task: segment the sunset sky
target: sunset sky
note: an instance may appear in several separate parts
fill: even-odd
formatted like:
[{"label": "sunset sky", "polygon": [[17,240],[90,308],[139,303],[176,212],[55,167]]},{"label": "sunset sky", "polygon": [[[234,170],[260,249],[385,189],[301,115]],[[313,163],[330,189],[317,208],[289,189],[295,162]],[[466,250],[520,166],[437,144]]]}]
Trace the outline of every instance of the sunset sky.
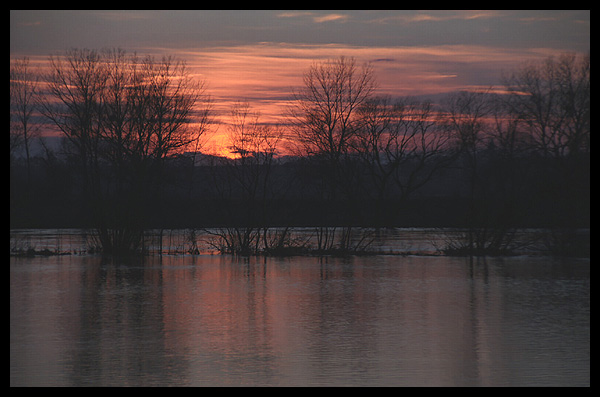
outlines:
[{"label": "sunset sky", "polygon": [[590,51],[590,11],[562,10],[557,11],[453,10],[384,10],[380,11],[360,10],[280,10],[148,10],[20,11],[10,10],[10,58],[28,56],[33,61],[45,61],[50,54],[60,54],[72,47],[95,49],[118,47],[140,54],[172,54],[187,61],[191,73],[206,81],[209,93],[214,100],[216,117],[224,117],[233,102],[240,100],[249,101],[254,110],[260,111],[264,122],[278,122],[289,103],[292,90],[302,84],[302,75],[313,62],[341,56],[355,57],[359,62],[373,62],[379,86],[378,93],[394,95],[434,95],[461,89],[475,89],[499,84],[501,75],[525,61],[542,59],[550,55],[565,52],[586,53]]}]

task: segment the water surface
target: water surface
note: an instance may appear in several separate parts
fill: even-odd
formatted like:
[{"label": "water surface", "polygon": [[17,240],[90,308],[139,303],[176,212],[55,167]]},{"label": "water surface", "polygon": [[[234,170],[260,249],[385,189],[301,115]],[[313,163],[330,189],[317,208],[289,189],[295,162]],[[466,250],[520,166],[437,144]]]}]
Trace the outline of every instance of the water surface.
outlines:
[{"label": "water surface", "polygon": [[93,254],[10,259],[10,386],[522,386],[590,386],[590,284],[589,259],[559,260],[542,257],[481,258],[475,259],[434,256],[378,256],[335,258],[298,257],[237,259],[229,256],[197,255],[154,256],[129,263],[108,263]]}]

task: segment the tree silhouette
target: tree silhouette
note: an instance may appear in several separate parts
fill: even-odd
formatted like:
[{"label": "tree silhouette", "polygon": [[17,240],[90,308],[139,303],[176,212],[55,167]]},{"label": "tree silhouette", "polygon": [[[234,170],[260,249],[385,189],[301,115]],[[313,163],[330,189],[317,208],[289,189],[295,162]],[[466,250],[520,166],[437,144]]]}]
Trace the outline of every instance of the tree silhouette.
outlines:
[{"label": "tree silhouette", "polygon": [[356,115],[360,106],[372,95],[375,88],[375,80],[373,68],[368,64],[359,69],[354,58],[341,58],[313,64],[304,76],[304,87],[295,94],[295,108],[292,114],[295,132],[306,153],[324,156],[332,163],[336,163],[348,151],[350,141],[356,130]]},{"label": "tree silhouette", "polygon": [[270,248],[271,241],[268,237],[269,224],[267,202],[273,196],[272,173],[275,158],[282,136],[282,130],[275,126],[260,124],[260,114],[252,111],[248,102],[238,102],[231,108],[231,123],[228,127],[228,135],[229,149],[235,158],[222,160],[222,167],[225,171],[224,175],[213,173],[221,176],[213,178],[213,183],[223,200],[227,200],[231,203],[239,203],[240,211],[236,211],[238,206],[230,206],[225,209],[229,211],[228,216],[236,219],[237,225],[221,229],[214,233],[220,240],[215,244],[221,251],[239,254],[256,253]]},{"label": "tree silhouette", "polygon": [[418,102],[404,97],[392,104],[390,97],[374,97],[365,102],[359,110],[360,125],[352,141],[353,148],[368,176],[368,181],[363,182],[367,194],[374,197],[376,201],[375,207],[382,209],[377,216],[378,221],[383,221],[390,209],[384,207],[384,200],[391,197],[391,191],[395,189],[399,192],[398,205],[409,198],[411,194],[429,182],[440,169],[453,159],[446,155],[448,139],[448,134],[443,133],[431,102]]},{"label": "tree silhouette", "polygon": [[31,181],[31,155],[30,151],[32,140],[40,134],[39,124],[32,122],[33,113],[35,109],[39,94],[39,75],[31,70],[29,64],[29,58],[25,57],[24,58],[15,60],[11,66],[10,73],[10,86],[11,124],[10,128],[11,132],[11,161],[14,150],[23,144],[25,150],[27,167],[27,184],[30,185]]},{"label": "tree silhouette", "polygon": [[[247,102],[234,105],[226,129],[232,159],[204,155],[195,157],[210,126],[210,105],[203,82],[194,81],[184,62],[172,57],[137,56],[118,49],[101,50],[73,49],[51,58],[38,90],[40,112],[63,134],[66,156],[53,156],[51,145],[45,145],[47,158],[13,161],[13,144],[30,139],[37,126],[31,99],[36,96],[35,78],[23,60],[11,66],[11,222],[20,220],[24,226],[61,223],[60,216],[68,217],[67,225],[92,227],[104,253],[142,252],[147,229],[186,225],[193,228],[218,227],[216,243],[225,252],[252,254],[270,252],[295,244],[288,231],[295,225],[314,227],[315,252],[353,252],[370,241],[362,226],[465,226],[465,237],[451,246],[457,251],[472,253],[507,252],[513,246],[516,227],[548,227],[544,239],[550,251],[558,253],[586,253],[578,227],[589,225],[590,152],[589,58],[569,54],[516,68],[504,81],[504,92],[454,92],[438,103],[407,98],[375,97],[375,76],[372,68],[345,57],[313,64],[304,75],[304,86],[294,93],[294,107],[283,127],[263,123]],[[279,161],[277,157],[284,138],[296,146],[298,156]]]},{"label": "tree silhouette", "polygon": [[[371,65],[366,64],[359,68],[354,58],[340,58],[313,64],[303,76],[304,86],[294,94],[295,104],[292,114],[293,129],[304,154],[316,163],[320,176],[319,189],[322,201],[331,202],[321,207],[322,213],[320,217],[323,223],[316,230],[319,249],[332,249],[333,239],[328,236],[335,234],[335,229],[329,230],[330,222],[326,212],[332,201],[337,200],[340,192],[349,198],[353,185],[348,182],[352,180],[352,161],[349,157],[351,150],[351,141],[357,130],[359,109],[372,95],[376,86],[374,71]],[[350,229],[342,233],[341,245],[346,245],[351,236]]]},{"label": "tree silhouette", "polygon": [[574,225],[585,213],[589,213],[590,119],[590,55],[580,56],[566,53],[558,57],[549,57],[543,62],[530,62],[519,68],[504,79],[505,88],[511,93],[506,102],[510,114],[526,127],[530,139],[532,152],[542,157],[542,168],[538,169],[535,182],[537,186],[536,201],[540,202],[551,201],[552,205],[547,212],[547,217],[552,228],[547,239],[549,248],[564,253],[572,253],[583,249],[577,246],[578,237]]},{"label": "tree silhouette", "polygon": [[165,160],[199,139],[205,125],[200,126],[201,130],[191,131],[190,123],[195,105],[205,92],[203,86],[192,80],[184,63],[171,57],[164,57],[159,62],[148,56],[142,59],[134,55],[130,57],[122,50],[114,49],[100,52],[88,50],[69,50],[64,57],[50,57],[50,71],[45,77],[48,87],[50,99],[42,103],[43,113],[62,131],[74,148],[81,167],[83,186],[82,198],[91,213],[103,251],[107,253],[123,253],[142,249],[144,221],[148,212],[154,210],[162,182],[161,178]]},{"label": "tree silhouette", "polygon": [[543,62],[529,62],[504,78],[504,85],[511,94],[507,103],[510,111],[526,124],[536,149],[545,156],[557,157],[589,152],[590,124],[590,55],[577,57],[573,54],[563,54],[557,59],[550,57]]}]

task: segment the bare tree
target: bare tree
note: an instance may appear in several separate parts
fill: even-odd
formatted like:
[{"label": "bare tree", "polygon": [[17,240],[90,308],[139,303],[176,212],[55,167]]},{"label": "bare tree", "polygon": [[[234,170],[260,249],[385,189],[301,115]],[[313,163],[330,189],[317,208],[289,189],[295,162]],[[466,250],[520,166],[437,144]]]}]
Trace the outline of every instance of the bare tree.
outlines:
[{"label": "bare tree", "polygon": [[153,157],[157,159],[163,159],[192,143],[196,136],[189,130],[189,122],[196,102],[204,92],[203,84],[192,80],[185,63],[170,56],[162,58],[160,63],[155,62],[152,58],[148,57],[142,62],[143,72],[148,81],[148,107],[145,120],[149,124],[148,130],[151,134],[146,151]]},{"label": "bare tree", "polygon": [[361,126],[353,141],[354,148],[369,173],[379,198],[384,199],[391,184],[395,184],[400,191],[400,200],[405,199],[413,192],[427,183],[445,162],[441,161],[441,155],[446,147],[448,135],[443,133],[438,127],[438,120],[431,103],[427,101],[419,102],[404,98],[392,104],[389,97],[369,99],[360,110]]},{"label": "bare tree", "polygon": [[43,112],[65,135],[77,150],[82,170],[84,186],[84,202],[90,205],[103,249],[115,253],[139,249],[142,243],[145,214],[151,206],[151,199],[158,195],[162,181],[161,177],[164,161],[195,142],[204,131],[205,125],[200,125],[201,131],[192,128],[191,123],[195,105],[204,94],[204,86],[192,79],[184,63],[165,56],[159,63],[149,56],[140,60],[135,54],[130,57],[121,49],[99,51],[69,50],[64,57],[50,57],[50,71],[45,77],[48,87],[49,98],[42,105]]},{"label": "bare tree", "polygon": [[369,65],[358,67],[354,58],[341,58],[314,64],[304,76],[304,87],[299,91],[295,93],[296,106],[293,112],[294,127],[299,140],[304,147],[306,153],[310,155],[321,155],[333,162],[338,162],[343,154],[348,150],[350,140],[356,129],[356,115],[359,108],[372,94],[375,88],[375,80],[373,68]]},{"label": "bare tree", "polygon": [[[224,251],[241,254],[255,253],[262,249],[268,249],[271,242],[268,231],[269,227],[267,202],[273,195],[271,179],[273,164],[282,135],[282,131],[276,126],[260,124],[260,114],[252,111],[248,102],[235,103],[231,111],[231,123],[228,129],[229,147],[235,158],[224,160],[224,167],[226,171],[226,180],[215,180],[214,183],[224,198],[240,203],[241,211],[227,214],[237,218],[238,225],[222,229],[215,233],[220,240],[219,245]],[[228,210],[234,210],[235,206],[230,206]]]},{"label": "bare tree", "polygon": [[469,210],[467,216],[467,231],[465,252],[473,253],[476,248],[482,248],[483,241],[479,238],[482,230],[488,230],[483,223],[488,212],[479,208],[478,204],[486,204],[485,199],[480,198],[483,188],[479,155],[489,130],[488,119],[491,110],[488,92],[476,92],[462,91],[457,93],[452,93],[446,98],[444,119],[445,125],[464,163],[463,168],[468,173],[469,189]]},{"label": "bare tree", "polygon": [[505,95],[496,94],[491,98],[492,104],[491,111],[493,119],[492,125],[489,134],[490,144],[494,145],[503,155],[509,158],[515,158],[520,155],[522,155],[531,150],[533,146],[532,140],[525,122],[521,118],[520,116],[511,110],[512,105],[510,99]]},{"label": "bare tree", "polygon": [[[338,192],[343,193],[350,206],[354,207],[358,204],[353,194],[355,187],[356,168],[351,153],[352,149],[351,142],[359,127],[359,109],[372,95],[376,86],[374,71],[371,65],[365,64],[358,68],[355,58],[340,58],[313,64],[304,76],[304,85],[295,95],[295,106],[292,112],[293,128],[304,153],[318,169],[318,189],[324,204],[320,210],[322,223],[316,230],[318,250],[329,250],[334,248],[333,243],[336,231],[335,225],[331,225],[327,208],[339,199]],[[348,249],[351,239],[351,225],[346,225],[342,231],[339,247],[344,250]],[[347,212],[357,212],[349,208]]]},{"label": "bare tree", "polygon": [[446,113],[445,118],[446,125],[451,133],[457,147],[461,150],[467,152],[470,157],[474,156],[485,138],[485,134],[487,130],[487,117],[491,111],[489,97],[489,91],[483,92],[461,91],[459,92],[450,94],[446,99],[445,104]]},{"label": "bare tree", "polygon": [[589,153],[590,146],[590,54],[578,58],[573,54],[566,54],[559,58],[558,75],[561,97],[561,112],[566,120],[563,133],[569,154],[574,155],[582,152]]},{"label": "bare tree", "polygon": [[23,58],[14,60],[10,70],[11,124],[11,157],[14,149],[22,144],[25,150],[27,169],[27,180],[29,186],[31,178],[31,154],[30,152],[32,139],[39,136],[40,131],[39,124],[33,122],[33,113],[36,107],[37,98],[39,93],[39,74],[31,71],[29,64],[29,58],[25,57]]},{"label": "bare tree", "polygon": [[[144,167],[153,166],[160,169],[160,164],[167,158],[188,148],[199,150],[201,139],[208,127],[210,103],[205,100],[204,83],[192,80],[183,62],[177,61],[170,57],[165,57],[159,63],[149,56],[141,60],[135,55],[128,57],[123,50],[109,50],[104,52],[103,60],[106,70],[106,86],[102,93],[101,120],[101,136],[106,149],[104,153],[117,168],[124,162],[134,163],[142,172]],[[194,113],[197,103],[199,117]],[[141,176],[159,176],[153,173]]]},{"label": "bare tree", "polygon": [[511,94],[507,102],[512,113],[517,115],[527,126],[537,150],[545,156],[559,157],[563,155],[589,151],[590,113],[590,55],[577,57],[573,54],[564,54],[557,59],[550,57],[543,62],[527,63],[504,79],[504,85]]},{"label": "bare tree", "polygon": [[75,154],[78,161],[83,183],[83,201],[90,202],[92,193],[90,189],[96,176],[98,157],[99,125],[99,114],[100,98],[106,79],[104,67],[100,61],[100,55],[97,51],[84,49],[85,50],[71,49],[63,56],[49,56],[50,70],[43,77],[46,83],[47,96],[40,101],[40,110],[64,135],[75,150]]},{"label": "bare tree", "polygon": [[549,57],[545,61],[528,63],[516,70],[503,80],[505,85],[510,94],[507,101],[509,112],[525,126],[534,152],[542,156],[543,160],[535,171],[537,177],[535,181],[537,196],[533,199],[539,202],[551,200],[553,209],[547,213],[547,222],[551,225],[550,236],[546,238],[548,249],[553,252],[563,254],[573,254],[581,250],[581,239],[575,227],[589,210],[590,112],[590,55],[567,54],[556,57]]}]

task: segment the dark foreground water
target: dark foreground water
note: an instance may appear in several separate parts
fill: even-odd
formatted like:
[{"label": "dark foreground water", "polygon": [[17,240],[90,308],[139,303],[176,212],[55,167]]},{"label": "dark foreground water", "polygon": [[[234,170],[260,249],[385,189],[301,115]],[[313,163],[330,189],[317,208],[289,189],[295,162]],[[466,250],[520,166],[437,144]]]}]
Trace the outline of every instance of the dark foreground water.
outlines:
[{"label": "dark foreground water", "polygon": [[131,263],[104,263],[99,256],[68,256],[10,259],[10,386],[524,386],[590,386],[590,259],[559,260],[529,256],[477,259],[424,256],[381,256],[321,259],[312,257],[234,259],[228,256],[186,255],[155,257]]}]

